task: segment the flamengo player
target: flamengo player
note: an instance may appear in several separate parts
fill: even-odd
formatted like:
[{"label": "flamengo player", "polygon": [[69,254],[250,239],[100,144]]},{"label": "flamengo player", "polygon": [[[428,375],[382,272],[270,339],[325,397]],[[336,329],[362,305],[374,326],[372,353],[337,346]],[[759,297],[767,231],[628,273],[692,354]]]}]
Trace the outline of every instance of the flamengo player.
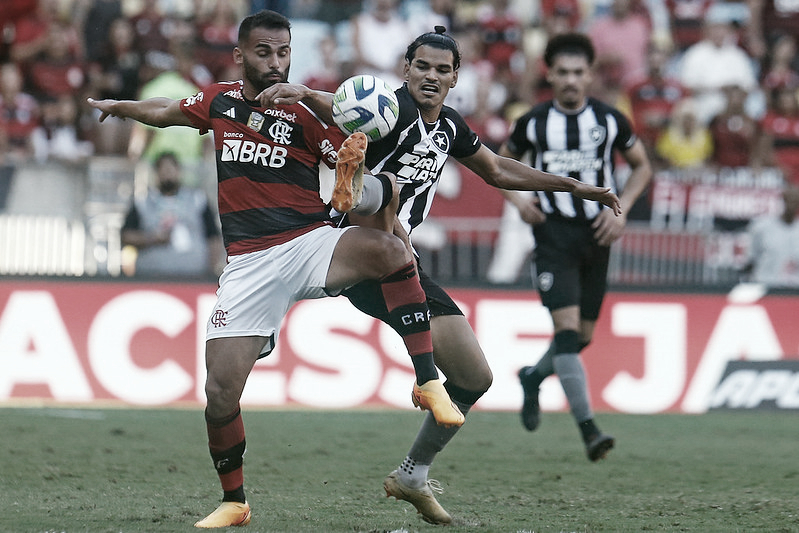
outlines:
[{"label": "flamengo player", "polygon": [[318,163],[336,167],[336,178],[345,197],[333,198],[334,207],[350,200],[352,179],[362,191],[352,212],[371,215],[390,205],[395,179],[391,174],[361,175],[366,139],[363,134],[353,134],[336,153],[344,134],[326,125],[303,103],[277,107],[263,92],[271,86],[287,80],[290,63],[290,22],[282,15],[266,10],[243,19],[233,60],[242,67],[242,81],[214,84],[197,94],[178,101],[160,97],[141,101],[89,100],[90,104],[101,111],[101,121],[110,116],[129,118],[157,127],[181,125],[214,132],[217,162],[219,209],[228,262],[220,278],[216,304],[207,325],[206,360],[206,417],[210,452],[224,492],[222,505],[195,526],[209,528],[242,525],[250,522],[250,509],[244,494],[242,465],[246,443],[239,401],[245,382],[256,360],[273,349],[281,321],[292,304],[300,300],[337,294],[362,280],[376,280],[387,303],[392,327],[401,334],[417,373],[413,390],[414,403],[432,412],[438,425],[459,427],[465,419],[451,401],[434,366],[427,304],[410,253],[399,238],[379,230],[361,227],[335,228],[329,216],[329,209],[319,197]]}]

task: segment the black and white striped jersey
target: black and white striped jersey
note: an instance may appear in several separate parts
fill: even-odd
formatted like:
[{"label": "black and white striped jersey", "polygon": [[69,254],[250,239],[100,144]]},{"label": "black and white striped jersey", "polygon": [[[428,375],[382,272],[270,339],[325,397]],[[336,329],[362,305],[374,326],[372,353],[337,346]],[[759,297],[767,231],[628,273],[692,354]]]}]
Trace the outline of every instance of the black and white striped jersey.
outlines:
[{"label": "black and white striped jersey", "polygon": [[374,175],[384,170],[395,174],[400,190],[400,203],[397,214],[400,221],[408,234],[425,219],[430,210],[444,165],[448,157],[462,158],[473,155],[481,146],[478,136],[471,130],[458,112],[444,105],[436,122],[430,125],[424,122],[407,88],[403,86],[395,91],[398,97],[400,112],[397,124],[390,134],[381,140],[369,143],[366,156],[366,165]]},{"label": "black and white striped jersey", "polygon": [[[563,112],[551,101],[537,105],[514,123],[506,147],[519,158],[529,153],[531,166],[558,175],[572,177],[586,183],[601,187],[610,187],[614,193],[619,193],[615,177],[614,150],[624,151],[632,147],[637,139],[628,120],[616,109],[594,98],[589,98],[585,107],[572,113]],[[566,192],[548,192],[538,191],[541,202],[541,209],[546,213],[567,218],[593,220],[604,206],[600,202],[579,199]]]}]

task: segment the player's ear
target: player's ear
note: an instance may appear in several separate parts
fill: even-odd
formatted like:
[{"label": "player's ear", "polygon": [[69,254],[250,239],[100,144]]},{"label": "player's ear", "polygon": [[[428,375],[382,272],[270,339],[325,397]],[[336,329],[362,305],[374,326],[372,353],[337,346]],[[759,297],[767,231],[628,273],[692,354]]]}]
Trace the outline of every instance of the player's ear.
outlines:
[{"label": "player's ear", "polygon": [[233,54],[234,63],[237,65],[241,65],[243,62],[243,55],[239,47],[234,47]]},{"label": "player's ear", "polygon": [[454,88],[456,86],[458,79],[458,70],[454,71],[452,80],[450,84],[450,88]]},{"label": "player's ear", "polygon": [[410,64],[406,58],[405,63],[404,61],[403,74],[405,81],[408,81],[409,78]]}]

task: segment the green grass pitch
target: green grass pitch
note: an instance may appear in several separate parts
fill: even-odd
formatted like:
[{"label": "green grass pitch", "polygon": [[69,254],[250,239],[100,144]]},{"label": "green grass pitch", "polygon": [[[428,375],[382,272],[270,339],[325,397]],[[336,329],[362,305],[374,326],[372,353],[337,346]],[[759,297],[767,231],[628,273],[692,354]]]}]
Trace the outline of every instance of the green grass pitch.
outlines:
[{"label": "green grass pitch", "polygon": [[[600,413],[597,419],[603,429],[617,437],[617,446],[604,462],[588,463],[574,422],[567,413],[546,413],[536,434],[524,431],[516,413],[472,412],[460,433],[438,458],[430,473],[446,490],[438,499],[454,518],[453,526],[426,525],[408,503],[385,498],[381,479],[404,458],[423,416],[419,411],[339,411],[255,410],[243,409],[248,442],[245,464],[246,488],[254,511],[251,525],[230,531],[269,532],[433,532],[459,533],[692,531],[697,532],[799,532],[799,418],[794,414],[621,415]],[[215,508],[221,495],[208,453],[201,409],[97,409],[1,408],[0,413],[0,533],[54,532],[196,532],[192,525]]]}]

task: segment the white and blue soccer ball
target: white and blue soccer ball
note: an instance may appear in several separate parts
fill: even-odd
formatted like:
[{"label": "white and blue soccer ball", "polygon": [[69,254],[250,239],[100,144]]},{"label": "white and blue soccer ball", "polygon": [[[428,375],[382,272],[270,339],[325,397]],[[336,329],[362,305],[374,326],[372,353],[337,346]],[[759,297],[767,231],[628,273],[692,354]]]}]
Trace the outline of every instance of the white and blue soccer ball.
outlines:
[{"label": "white and blue soccer ball", "polygon": [[355,132],[361,132],[367,135],[370,141],[380,140],[389,134],[396,125],[399,114],[399,104],[393,89],[381,78],[369,75],[358,75],[349,78],[342,83],[335,92],[333,97],[332,114],[335,122],[343,132],[349,135]]}]

